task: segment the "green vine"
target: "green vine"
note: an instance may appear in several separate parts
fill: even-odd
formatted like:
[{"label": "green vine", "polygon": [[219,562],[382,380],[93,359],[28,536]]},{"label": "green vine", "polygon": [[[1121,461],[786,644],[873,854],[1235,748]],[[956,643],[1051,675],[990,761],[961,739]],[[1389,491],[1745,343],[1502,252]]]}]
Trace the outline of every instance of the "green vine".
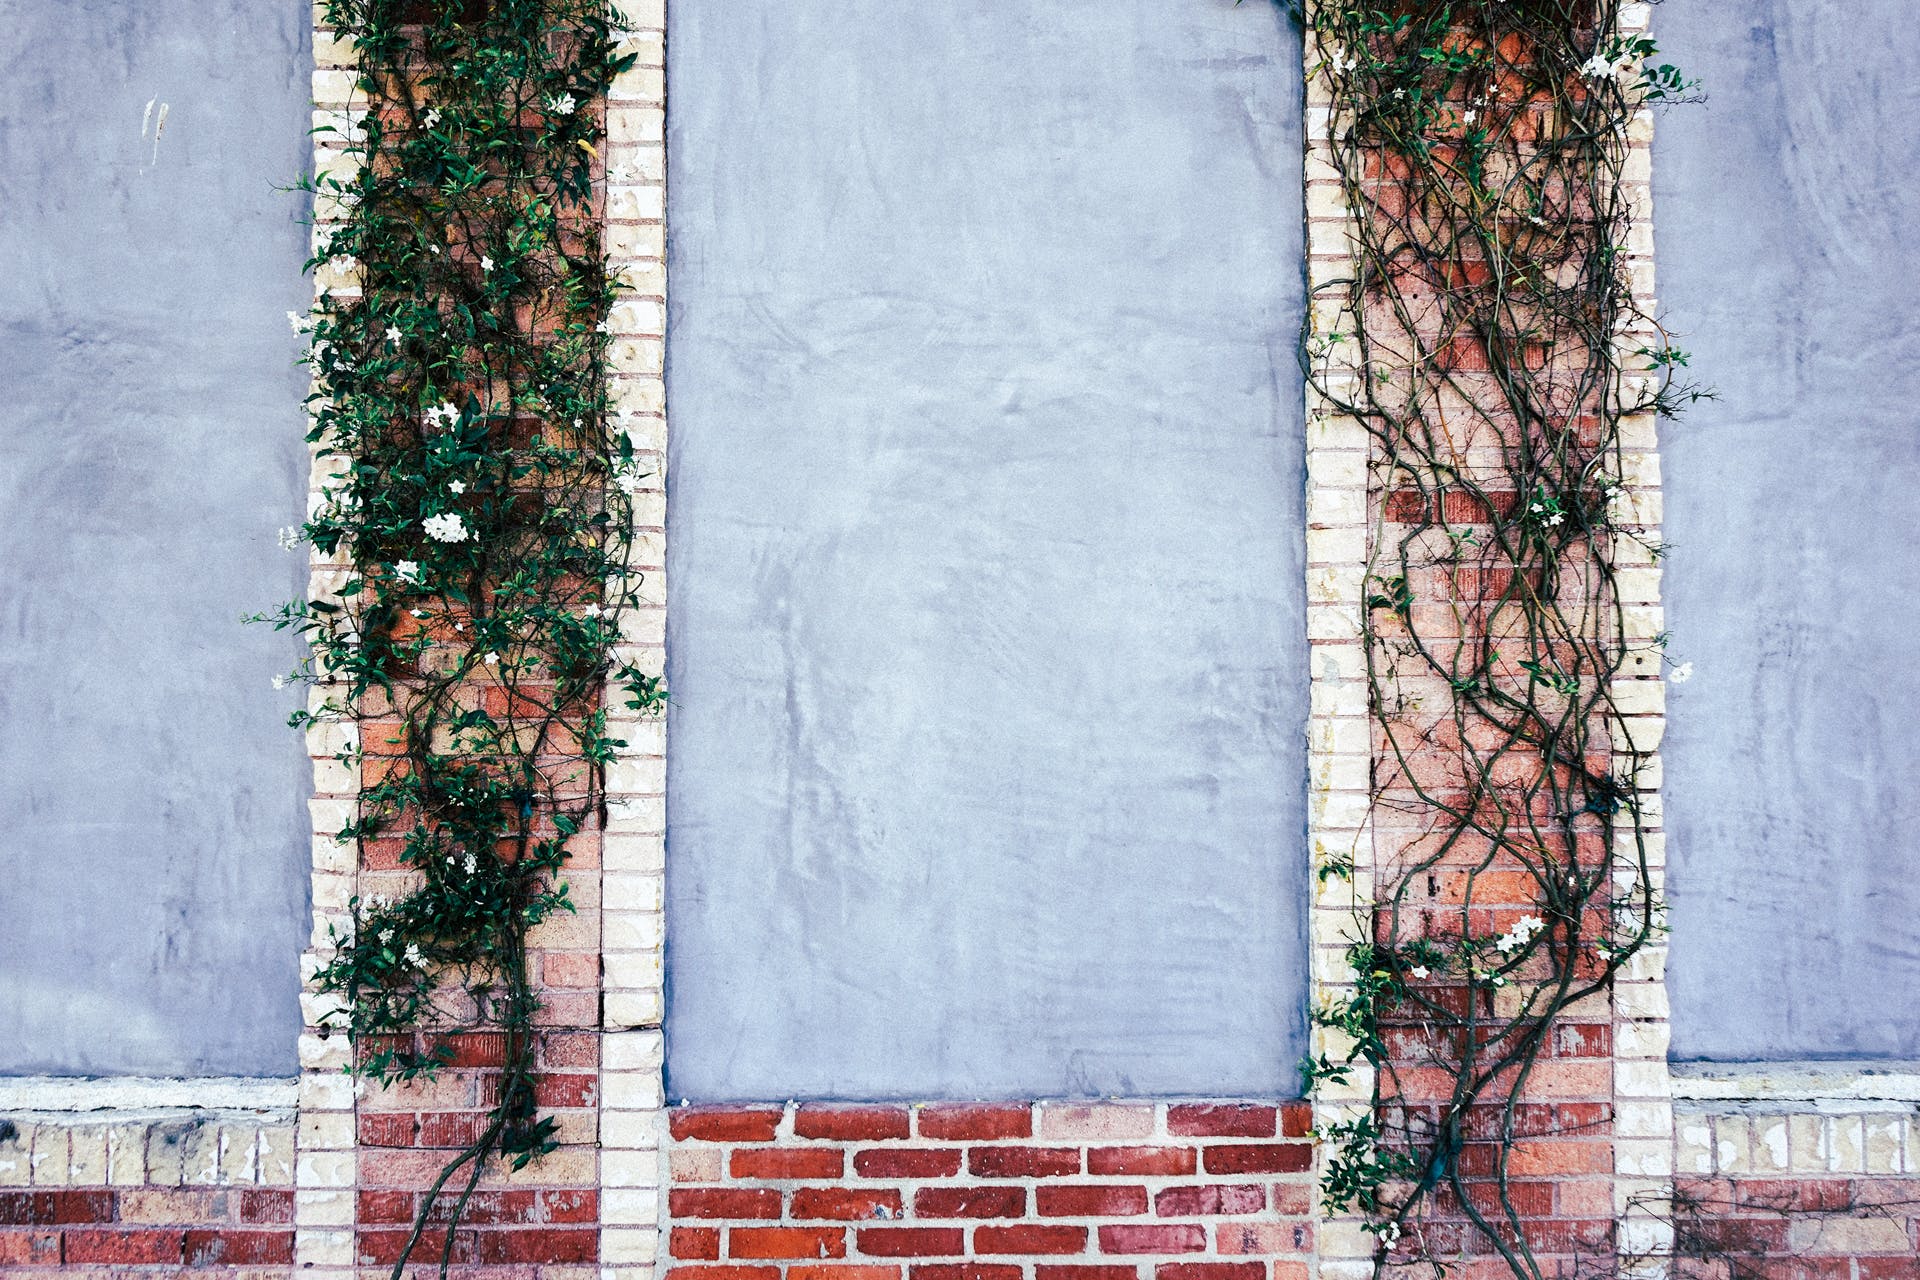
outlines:
[{"label": "green vine", "polygon": [[[1634,214],[1623,183],[1634,116],[1648,103],[1682,99],[1693,89],[1644,37],[1619,35],[1619,0],[1309,0],[1304,12],[1316,70],[1331,92],[1330,157],[1351,218],[1352,275],[1316,292],[1304,357],[1323,415],[1358,420],[1370,436],[1372,497],[1385,518],[1371,541],[1363,630],[1375,746],[1374,820],[1391,846],[1349,955],[1352,990],[1313,1016],[1347,1046],[1306,1064],[1308,1088],[1373,1068],[1367,1114],[1327,1128],[1323,1194],[1330,1212],[1359,1212],[1376,1241],[1375,1265],[1447,1266],[1425,1227],[1437,1197],[1521,1280],[1545,1277],[1508,1179],[1516,1140],[1531,1136],[1520,1105],[1557,1020],[1596,995],[1661,929],[1637,780],[1650,752],[1625,736],[1613,680],[1638,668],[1619,594],[1623,551],[1655,552],[1623,521],[1623,424],[1673,412],[1704,393],[1675,379],[1687,362],[1635,300],[1626,251]],[[1465,1158],[1471,1146],[1492,1150],[1490,1172]],[[1321,877],[1354,875],[1352,860],[1325,865]]]},{"label": "green vine", "polygon": [[440,1272],[454,1260],[455,1229],[490,1160],[519,1166],[555,1148],[555,1122],[535,1104],[537,994],[528,971],[528,931],[572,905],[559,878],[573,837],[600,825],[603,769],[622,742],[609,736],[602,693],[612,679],[636,711],[657,712],[664,697],[658,679],[616,658],[621,612],[636,603],[637,576],[629,572],[630,497],[644,477],[607,401],[608,322],[620,286],[604,264],[597,185],[606,87],[634,59],[617,53],[605,0],[325,0],[326,22],[353,42],[367,111],[331,132],[359,164],[350,176],[315,175],[305,186],[335,212],[308,267],[356,279],[324,291],[299,328],[311,334],[312,442],[332,478],[305,525],[288,535],[352,566],[333,590],[283,607],[271,620],[306,636],[312,654],[293,678],[313,683],[317,695],[293,721],[358,720],[358,741],[338,756],[361,780],[358,814],[340,836],[403,867],[404,893],[351,901],[352,932],[336,934],[313,988],[341,999],[324,1026],[346,1030],[355,1049],[350,1069],[384,1085],[434,1073],[450,1060],[449,1032],[494,1030],[506,1044],[496,1101],[473,1142],[451,1159],[422,1200],[394,1276],[399,1278],[437,1212],[445,1225]]}]

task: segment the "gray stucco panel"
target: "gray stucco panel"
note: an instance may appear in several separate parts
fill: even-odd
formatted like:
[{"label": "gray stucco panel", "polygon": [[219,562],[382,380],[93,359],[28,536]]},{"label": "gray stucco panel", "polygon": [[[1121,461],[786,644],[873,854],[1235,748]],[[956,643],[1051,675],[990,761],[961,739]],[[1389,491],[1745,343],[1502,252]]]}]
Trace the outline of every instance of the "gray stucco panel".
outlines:
[{"label": "gray stucco panel", "polygon": [[303,591],[304,561],[275,546],[275,528],[299,521],[305,487],[304,378],[284,312],[305,307],[303,202],[275,190],[308,167],[310,10],[303,0],[149,0],[139,3],[29,1],[7,5],[0,51],[0,756],[0,1073],[293,1074],[298,1026],[297,959],[305,939],[309,771],[299,739],[283,724],[298,692],[270,693],[269,678],[297,660],[295,642],[237,621]]},{"label": "gray stucco panel", "polygon": [[1722,395],[1663,432],[1670,555],[1664,581],[1673,660],[1694,663],[1695,676],[1672,690],[1664,788],[1671,831],[1673,1053],[1681,1059],[1920,1058],[1920,679],[1913,608],[1920,586],[1920,238],[1920,38],[1905,0],[1674,0],[1657,11],[1664,52],[1707,83],[1711,101],[1664,115],[1657,134],[1656,197],[1661,297],[1701,373]]},{"label": "gray stucco panel", "polygon": [[673,7],[670,32],[669,603],[669,1090],[676,1099],[1081,1096],[1293,1092],[1303,1040],[1305,882],[1302,394],[1294,352],[1302,306],[1299,40],[1272,4],[1206,0],[1070,0],[1050,5],[734,0]]}]

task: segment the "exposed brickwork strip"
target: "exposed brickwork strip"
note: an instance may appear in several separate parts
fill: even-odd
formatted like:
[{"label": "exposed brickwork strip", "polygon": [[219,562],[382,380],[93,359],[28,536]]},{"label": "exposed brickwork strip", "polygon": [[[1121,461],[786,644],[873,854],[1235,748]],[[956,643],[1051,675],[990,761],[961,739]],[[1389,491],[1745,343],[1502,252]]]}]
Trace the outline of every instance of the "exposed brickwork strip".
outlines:
[{"label": "exposed brickwork strip", "polygon": [[1304,1103],[1212,1102],[1162,1105],[982,1104],[686,1108],[671,1112],[669,1276],[681,1280],[1077,1280],[1289,1280],[1305,1276],[1315,1243],[1310,1110]]},{"label": "exposed brickwork strip", "polygon": [[122,1275],[128,1267],[150,1268],[160,1274],[216,1273],[228,1280],[285,1276],[293,1258],[293,1125],[291,1119],[189,1112],[157,1120],[115,1116],[103,1123],[97,1115],[0,1117],[0,1274]]}]

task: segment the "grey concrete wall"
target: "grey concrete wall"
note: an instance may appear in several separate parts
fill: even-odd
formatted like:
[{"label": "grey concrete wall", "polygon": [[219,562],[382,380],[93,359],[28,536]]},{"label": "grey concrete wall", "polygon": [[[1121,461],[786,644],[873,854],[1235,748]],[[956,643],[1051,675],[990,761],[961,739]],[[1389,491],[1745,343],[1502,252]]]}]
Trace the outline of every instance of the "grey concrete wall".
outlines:
[{"label": "grey concrete wall", "polygon": [[[306,0],[6,0],[0,13],[0,431],[0,1073],[294,1073],[298,956],[306,935],[304,801],[311,784],[298,737],[283,726],[297,693],[270,693],[269,678],[295,661],[296,644],[236,620],[303,590],[304,563],[275,546],[275,527],[299,521],[305,486],[303,375],[284,312],[305,307],[303,202],[274,190],[306,168],[310,61]],[[150,97],[169,105],[164,137],[141,136]]]},{"label": "grey concrete wall", "polygon": [[1672,690],[1665,790],[1671,835],[1673,1052],[1683,1059],[1920,1058],[1920,681],[1913,604],[1920,596],[1920,218],[1920,33],[1906,0],[1672,0],[1657,12],[1664,50],[1708,84],[1712,101],[1662,118],[1655,159],[1660,295],[1700,372],[1723,396],[1663,432],[1670,557],[1664,584],[1673,659],[1694,663],[1694,678]]},{"label": "grey concrete wall", "polygon": [[670,39],[670,463],[669,1090],[692,1099],[1291,1092],[1303,1039],[1305,878],[1301,388],[1294,352],[1302,299],[1299,42],[1271,3],[1224,0],[1064,0],[1049,5],[736,0],[674,6]]}]

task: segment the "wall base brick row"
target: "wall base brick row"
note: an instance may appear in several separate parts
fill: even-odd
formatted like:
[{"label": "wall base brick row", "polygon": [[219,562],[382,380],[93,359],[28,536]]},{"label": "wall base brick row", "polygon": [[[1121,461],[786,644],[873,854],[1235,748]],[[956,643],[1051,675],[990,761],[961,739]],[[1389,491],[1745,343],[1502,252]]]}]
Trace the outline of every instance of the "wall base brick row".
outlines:
[{"label": "wall base brick row", "polygon": [[688,1107],[670,1113],[669,1276],[681,1280],[850,1280],[1275,1280],[1304,1275],[1315,1245],[1310,1110],[1304,1103],[1212,1102],[1185,1104],[965,1104]]}]

